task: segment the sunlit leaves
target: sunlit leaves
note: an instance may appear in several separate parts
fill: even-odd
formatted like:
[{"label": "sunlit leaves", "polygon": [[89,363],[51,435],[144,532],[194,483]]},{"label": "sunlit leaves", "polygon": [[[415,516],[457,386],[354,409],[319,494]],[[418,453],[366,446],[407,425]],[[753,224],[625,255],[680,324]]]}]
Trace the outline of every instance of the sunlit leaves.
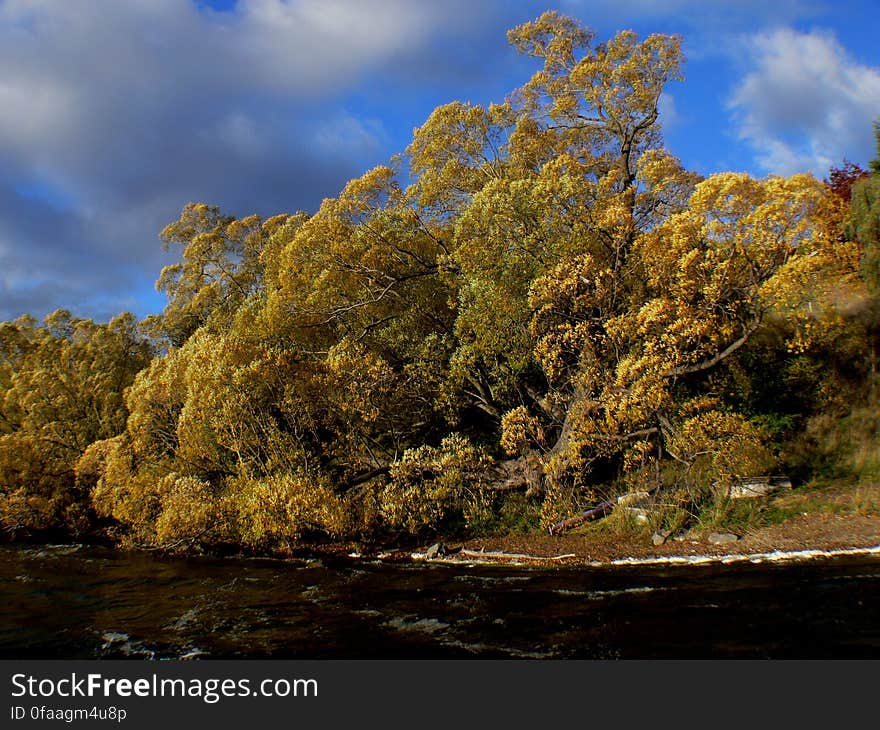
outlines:
[{"label": "sunlit leaves", "polygon": [[276,227],[278,220],[273,218],[264,229],[261,219],[257,216],[238,219],[222,215],[218,208],[199,203],[186,205],[178,221],[168,225],[161,234],[166,247],[176,244],[182,247],[181,262],[164,267],[155,286],[167,295],[168,303],[162,319],[163,330],[173,344],[180,345],[200,326],[212,319],[221,326],[227,323],[235,310],[240,305],[262,285],[263,264],[260,259],[268,232]]},{"label": "sunlit leaves", "polygon": [[125,428],[126,410],[122,395],[136,373],[147,364],[152,353],[149,344],[139,335],[136,320],[129,314],[120,315],[104,325],[73,317],[62,309],[48,316],[42,326],[27,318],[1,325],[0,335],[0,381],[3,387],[0,408],[0,521],[9,532],[66,527],[76,532],[88,529],[89,492],[76,488],[73,465],[92,442],[114,436]]},{"label": "sunlit leaves", "polygon": [[745,407],[755,374],[748,356],[755,341],[801,358],[841,334],[852,344],[862,331],[843,315],[840,291],[855,292],[859,244],[840,235],[845,222],[857,233],[869,281],[876,234],[874,179],[856,183],[851,217],[845,221],[842,200],[810,176],[754,178],[729,172],[702,180],[661,146],[659,102],[668,82],[681,78],[682,56],[678,37],[621,32],[604,44],[573,19],[551,12],[510,32],[510,43],[540,65],[534,76],[501,103],[484,106],[456,101],[437,108],[416,131],[404,155],[351,181],[312,214],[234,217],[206,204],[189,204],[162,233],[166,246],[179,249],[179,261],[163,269],[157,285],[169,298],[164,314],[143,324],[163,351],[146,366],[149,354],[130,317],[101,326],[58,313],[41,326],[29,319],[0,325],[0,474],[5,480],[2,507],[6,528],[80,522],[88,497],[100,516],[122,526],[131,541],[176,549],[229,543],[261,550],[289,550],[302,540],[404,532],[420,534],[484,517],[494,494],[515,487],[542,501],[545,525],[615,491],[649,490],[696,502],[722,494],[732,482],[773,466],[761,420]]},{"label": "sunlit leaves", "polygon": [[481,452],[460,435],[452,434],[444,439],[439,447],[424,446],[408,450],[391,465],[389,482],[381,494],[382,516],[390,527],[416,533],[427,527],[438,527],[450,515],[466,510],[468,505],[476,500],[480,489],[487,479],[489,462]]}]

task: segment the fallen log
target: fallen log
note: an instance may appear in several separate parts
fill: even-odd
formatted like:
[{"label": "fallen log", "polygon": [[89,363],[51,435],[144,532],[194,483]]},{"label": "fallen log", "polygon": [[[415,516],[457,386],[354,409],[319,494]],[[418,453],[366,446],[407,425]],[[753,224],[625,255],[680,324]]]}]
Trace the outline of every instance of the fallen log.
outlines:
[{"label": "fallen log", "polygon": [[584,523],[604,517],[611,512],[614,507],[617,503],[617,499],[613,498],[605,501],[594,507],[570,518],[565,519],[551,525],[548,530],[551,535],[558,535],[579,526]]},{"label": "fallen log", "polygon": [[606,500],[591,508],[574,516],[555,523],[548,528],[548,532],[552,535],[558,535],[575,528],[587,522],[605,517],[617,506],[634,506],[638,503],[647,501],[660,491],[662,487],[658,486],[649,490],[631,493]]},{"label": "fallen log", "polygon": [[523,560],[548,560],[552,561],[578,557],[572,553],[553,556],[543,556],[495,551],[489,552],[461,549],[458,554],[466,557]]}]

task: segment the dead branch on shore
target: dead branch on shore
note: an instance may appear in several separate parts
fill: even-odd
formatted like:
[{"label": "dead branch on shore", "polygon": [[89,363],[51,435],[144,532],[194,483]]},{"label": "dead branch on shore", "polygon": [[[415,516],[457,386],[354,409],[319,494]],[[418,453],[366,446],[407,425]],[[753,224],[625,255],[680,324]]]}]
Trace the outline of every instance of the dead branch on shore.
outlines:
[{"label": "dead branch on shore", "polygon": [[457,554],[465,557],[482,558],[508,559],[515,560],[540,560],[553,561],[578,557],[572,553],[553,556],[543,556],[497,551],[484,552],[465,549],[461,549]]},{"label": "dead branch on shore", "polygon": [[601,503],[592,508],[570,518],[565,519],[553,524],[548,528],[548,532],[552,535],[558,535],[575,528],[589,521],[592,521],[606,516],[613,508],[617,503],[616,498],[612,498]]}]

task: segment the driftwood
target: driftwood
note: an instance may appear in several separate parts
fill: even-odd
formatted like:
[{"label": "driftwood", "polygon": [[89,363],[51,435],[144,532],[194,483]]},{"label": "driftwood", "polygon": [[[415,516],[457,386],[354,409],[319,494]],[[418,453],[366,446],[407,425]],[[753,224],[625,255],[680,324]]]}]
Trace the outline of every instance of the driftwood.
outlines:
[{"label": "driftwood", "polygon": [[588,510],[570,518],[565,519],[551,525],[548,530],[551,535],[558,535],[579,526],[584,523],[604,517],[611,512],[614,507],[617,503],[617,499],[613,498],[605,501]]},{"label": "driftwood", "polygon": [[[560,521],[548,527],[548,532],[552,535],[558,535],[575,528],[587,522],[605,517],[619,504],[623,506],[635,506],[635,501],[621,501],[621,497],[615,497],[604,501],[593,507],[572,517]],[[660,491],[662,487],[658,486],[639,494],[645,495],[640,501],[648,500]]]},{"label": "driftwood", "polygon": [[461,549],[458,554],[466,557],[483,558],[488,558],[520,560],[546,560],[553,561],[576,557],[576,554],[565,554],[553,556],[543,556],[495,551],[491,552],[477,551],[465,549]]}]

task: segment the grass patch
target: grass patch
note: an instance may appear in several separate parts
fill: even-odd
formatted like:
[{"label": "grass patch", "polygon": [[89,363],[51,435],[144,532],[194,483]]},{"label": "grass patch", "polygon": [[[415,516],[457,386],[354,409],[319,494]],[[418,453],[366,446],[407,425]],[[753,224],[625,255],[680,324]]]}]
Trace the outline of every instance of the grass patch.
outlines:
[{"label": "grass patch", "polygon": [[498,498],[496,502],[487,505],[481,510],[476,510],[468,516],[466,532],[472,537],[489,537],[503,535],[523,535],[532,533],[540,529],[541,511],[541,501],[526,497],[524,493],[511,493]]},{"label": "grass patch", "polygon": [[745,499],[732,499],[719,495],[706,499],[701,505],[679,502],[671,494],[668,502],[661,499],[645,506],[648,521],[637,520],[635,511],[617,507],[607,517],[580,526],[571,532],[586,538],[629,540],[645,539],[657,531],[677,535],[689,531],[703,534],[714,531],[732,532],[741,536],[804,516],[827,515],[845,515],[880,516],[880,483],[860,483],[851,476],[845,478],[817,478],[792,491],[783,491],[767,498]]},{"label": "grass patch", "polygon": [[853,494],[852,501],[853,511],[860,515],[867,516],[875,516],[880,515],[880,489],[875,485],[870,487],[864,486],[858,486]]},{"label": "grass patch", "polygon": [[858,484],[880,484],[880,404],[870,402],[868,405],[855,407],[845,416],[837,418],[829,414],[816,415],[808,422],[806,432],[800,442],[792,445],[796,462],[801,461],[810,472],[829,481],[833,480],[848,479]]},{"label": "grass patch", "polygon": [[800,516],[856,514],[866,516],[880,516],[880,486],[873,484],[856,485],[850,480],[836,480],[822,479],[806,484],[794,492],[783,493],[769,499],[742,500],[729,500],[717,504],[702,513],[696,527],[701,530],[724,529],[741,535],[761,528],[783,523]]}]

